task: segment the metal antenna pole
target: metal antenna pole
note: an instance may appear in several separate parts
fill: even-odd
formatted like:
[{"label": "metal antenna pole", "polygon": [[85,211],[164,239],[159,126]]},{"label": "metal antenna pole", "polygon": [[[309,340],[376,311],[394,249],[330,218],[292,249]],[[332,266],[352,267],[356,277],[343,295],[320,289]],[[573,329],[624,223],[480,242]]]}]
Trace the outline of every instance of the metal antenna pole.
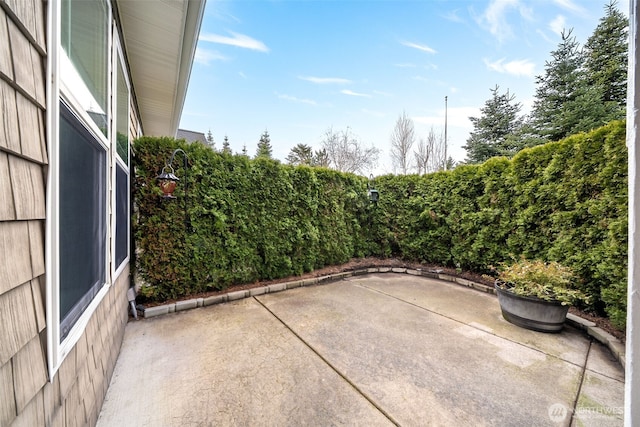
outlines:
[{"label": "metal antenna pole", "polygon": [[448,159],[447,152],[447,129],[448,101],[448,96],[445,96],[445,118],[444,139],[444,168],[443,168],[446,172],[447,168]]}]

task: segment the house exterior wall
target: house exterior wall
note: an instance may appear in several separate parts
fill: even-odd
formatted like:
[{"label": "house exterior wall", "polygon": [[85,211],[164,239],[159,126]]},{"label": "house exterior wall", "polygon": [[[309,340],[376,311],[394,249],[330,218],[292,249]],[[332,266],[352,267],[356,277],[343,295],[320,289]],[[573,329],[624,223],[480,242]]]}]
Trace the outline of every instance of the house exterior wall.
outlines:
[{"label": "house exterior wall", "polygon": [[627,97],[627,130],[628,164],[629,224],[627,314],[625,390],[625,411],[624,416],[625,426],[640,426],[640,408],[637,404],[640,398],[640,221],[640,198],[637,193],[640,186],[640,134],[638,128],[640,124],[640,73],[637,68],[640,61],[640,34],[638,30],[640,19],[640,1],[632,0],[630,4],[629,17],[629,53]]},{"label": "house exterior wall", "polygon": [[[46,40],[47,4],[45,0],[0,0],[0,426],[70,426],[95,425],[118,355],[128,316],[126,292],[129,286],[129,265],[109,287],[108,293],[93,314],[80,338],[51,379],[47,366],[46,282],[45,257],[45,217],[48,159],[46,135]],[[140,126],[135,114],[131,113],[130,130],[137,132]]]}]

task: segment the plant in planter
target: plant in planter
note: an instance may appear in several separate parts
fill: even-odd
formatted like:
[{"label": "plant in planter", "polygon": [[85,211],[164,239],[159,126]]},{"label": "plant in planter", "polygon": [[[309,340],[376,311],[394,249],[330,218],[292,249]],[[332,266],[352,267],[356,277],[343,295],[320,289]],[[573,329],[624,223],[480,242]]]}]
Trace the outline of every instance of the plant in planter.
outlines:
[{"label": "plant in planter", "polygon": [[568,310],[569,306],[579,301],[587,302],[588,297],[575,286],[577,279],[571,269],[556,262],[546,263],[538,260],[534,261],[523,259],[513,264],[505,267],[499,272],[495,285],[503,317],[508,321],[524,328],[545,332],[558,332],[562,329]]}]

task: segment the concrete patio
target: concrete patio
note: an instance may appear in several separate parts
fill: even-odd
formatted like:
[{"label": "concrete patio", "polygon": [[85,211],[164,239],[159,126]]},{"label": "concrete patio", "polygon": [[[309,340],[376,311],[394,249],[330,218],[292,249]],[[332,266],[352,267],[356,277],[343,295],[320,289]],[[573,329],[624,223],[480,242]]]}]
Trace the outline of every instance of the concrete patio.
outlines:
[{"label": "concrete patio", "polygon": [[623,424],[624,370],[608,349],[584,332],[567,325],[560,334],[547,334],[524,330],[503,320],[495,296],[436,279],[397,274],[375,274],[351,277],[338,282],[263,295],[129,323],[114,374],[98,422],[98,426],[311,425],[443,425],[553,426],[558,425],[615,426]]}]

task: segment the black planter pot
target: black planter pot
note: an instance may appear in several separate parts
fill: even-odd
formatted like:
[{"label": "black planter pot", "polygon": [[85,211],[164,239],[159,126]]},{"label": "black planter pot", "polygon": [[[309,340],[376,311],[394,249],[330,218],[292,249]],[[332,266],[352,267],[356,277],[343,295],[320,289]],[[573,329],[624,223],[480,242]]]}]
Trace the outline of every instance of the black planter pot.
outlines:
[{"label": "black planter pot", "polygon": [[561,331],[566,318],[569,307],[562,304],[556,301],[547,301],[534,297],[529,297],[521,296],[502,288],[496,282],[495,287],[497,294],[503,317],[508,321],[518,326],[535,331],[556,333]]}]

